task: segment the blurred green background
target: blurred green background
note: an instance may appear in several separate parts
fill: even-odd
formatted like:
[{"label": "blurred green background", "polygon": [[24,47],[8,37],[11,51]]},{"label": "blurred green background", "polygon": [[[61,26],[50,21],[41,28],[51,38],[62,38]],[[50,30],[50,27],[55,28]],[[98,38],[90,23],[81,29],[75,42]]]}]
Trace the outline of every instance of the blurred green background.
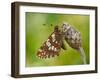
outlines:
[{"label": "blurred green background", "polygon": [[[37,52],[40,47],[47,39],[49,35],[53,32],[54,28],[55,25],[59,25],[60,28],[63,22],[64,20],[64,22],[68,22],[69,24],[73,25],[73,27],[79,31],[80,31],[80,32],[82,36],[82,45],[84,50],[86,54],[87,63],[89,64],[89,15],[84,15],[68,14],[63,14],[47,13],[40,13],[26,12],[25,17],[26,15],[26,67],[43,66],[54,66],[71,65],[78,65],[82,64],[82,59],[81,61],[80,55],[77,51],[73,49],[67,44],[67,50],[65,50],[61,49],[60,54],[61,55],[52,58],[46,59],[39,59],[36,55]],[[52,27],[51,25],[52,23]]]}]

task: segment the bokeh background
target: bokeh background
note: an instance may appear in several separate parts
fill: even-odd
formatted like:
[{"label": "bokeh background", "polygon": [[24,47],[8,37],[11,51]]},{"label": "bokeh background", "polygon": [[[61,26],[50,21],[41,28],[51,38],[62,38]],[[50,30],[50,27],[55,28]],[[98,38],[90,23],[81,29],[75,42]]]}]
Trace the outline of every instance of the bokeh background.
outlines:
[{"label": "bokeh background", "polygon": [[47,40],[49,35],[53,32],[55,26],[58,25],[60,28],[63,23],[64,22],[62,21],[67,22],[72,25],[73,25],[73,27],[79,31],[80,31],[82,38],[82,46],[86,54],[87,65],[88,63],[89,65],[89,54],[90,56],[89,51],[89,15],[84,15],[68,14],[63,14],[47,13],[38,13],[30,12],[26,12],[25,17],[26,15],[26,67],[44,66],[56,66],[73,65],[82,65],[82,61],[80,57],[80,54],[74,49],[72,49],[66,42],[67,50],[65,50],[61,49],[60,54],[61,55],[51,58],[43,59],[39,59],[36,55],[37,52],[41,45]]}]

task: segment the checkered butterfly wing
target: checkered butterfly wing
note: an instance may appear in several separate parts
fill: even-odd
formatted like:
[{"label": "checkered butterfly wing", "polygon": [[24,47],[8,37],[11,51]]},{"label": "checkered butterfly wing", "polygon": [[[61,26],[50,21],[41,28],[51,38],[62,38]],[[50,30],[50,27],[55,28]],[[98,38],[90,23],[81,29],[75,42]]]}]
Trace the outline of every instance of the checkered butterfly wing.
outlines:
[{"label": "checkered butterfly wing", "polygon": [[61,49],[62,41],[62,36],[61,32],[58,28],[58,26],[56,26],[54,30],[54,31],[43,44],[40,48],[37,53],[37,56],[40,58],[46,58],[49,57],[47,58],[54,57],[56,54],[58,56]]}]

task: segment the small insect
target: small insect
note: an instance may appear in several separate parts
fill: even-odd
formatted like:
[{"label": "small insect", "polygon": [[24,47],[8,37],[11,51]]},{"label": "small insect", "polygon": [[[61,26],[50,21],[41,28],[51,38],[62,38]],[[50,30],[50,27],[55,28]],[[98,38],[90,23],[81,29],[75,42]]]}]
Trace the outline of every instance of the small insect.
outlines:
[{"label": "small insect", "polygon": [[45,58],[49,57],[48,58],[56,56],[55,55],[59,56],[59,53],[61,49],[61,46],[64,50],[63,43],[62,39],[63,41],[63,36],[61,30],[58,29],[58,25],[57,27],[56,25],[54,31],[43,44],[40,48],[37,53],[37,56],[40,58]]},{"label": "small insect", "polygon": [[[48,24],[43,24],[43,26],[46,26]],[[53,24],[50,24],[50,26],[53,26]]]},{"label": "small insect", "polygon": [[43,24],[44,27],[46,24]]}]

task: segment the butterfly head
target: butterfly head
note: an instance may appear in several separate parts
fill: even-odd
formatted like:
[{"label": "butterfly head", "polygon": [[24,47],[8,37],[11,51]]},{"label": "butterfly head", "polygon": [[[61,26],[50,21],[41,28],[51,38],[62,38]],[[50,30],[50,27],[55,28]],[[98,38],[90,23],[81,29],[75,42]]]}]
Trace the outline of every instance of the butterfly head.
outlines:
[{"label": "butterfly head", "polygon": [[59,31],[59,27],[57,25],[54,27],[54,31],[57,32]]}]

